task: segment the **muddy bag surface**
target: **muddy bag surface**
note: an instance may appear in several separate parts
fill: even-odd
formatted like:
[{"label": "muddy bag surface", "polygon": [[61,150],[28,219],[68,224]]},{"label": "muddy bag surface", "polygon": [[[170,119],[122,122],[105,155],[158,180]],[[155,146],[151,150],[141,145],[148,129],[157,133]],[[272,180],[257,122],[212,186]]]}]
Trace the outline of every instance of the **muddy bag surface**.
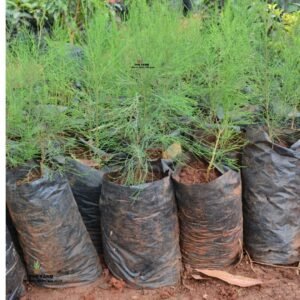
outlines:
[{"label": "muddy bag surface", "polygon": [[130,286],[136,288],[156,288],[166,286],[175,285],[180,281],[181,259],[179,245],[179,239],[177,210],[172,186],[169,176],[157,181],[136,186],[123,186],[110,182],[104,175],[100,204],[104,255],[105,261],[111,271],[117,278],[122,279]]},{"label": "muddy bag surface", "polygon": [[177,181],[176,176],[172,176],[179,213],[180,235],[180,244],[183,262],[187,266],[194,268],[222,268],[238,262],[242,252],[243,230],[243,222],[241,192],[241,183],[240,174],[232,170],[228,170],[222,175],[216,179],[207,183],[191,184],[185,184]]},{"label": "muddy bag surface", "polygon": [[300,141],[289,148],[282,147],[271,142],[266,132],[261,129],[252,128],[247,130],[247,137],[250,143],[244,148],[243,159],[243,165],[246,167],[242,169],[243,183],[243,198],[245,245],[247,250],[252,258],[257,261],[274,264],[289,264],[300,261]]},{"label": "muddy bag surface", "polygon": [[68,159],[66,162],[66,176],[69,182],[74,197],[78,206],[81,215],[85,225],[89,233],[93,243],[98,253],[102,252],[101,232],[99,204],[101,191],[103,172],[87,166],[75,160]]},{"label": "muddy bag surface", "polygon": [[[58,175],[50,179],[43,177],[30,183],[19,185],[11,183],[7,186],[7,203],[12,219],[17,230],[21,246],[23,250],[29,280],[37,284],[47,287],[62,287],[75,286],[93,281],[101,274],[101,269],[97,253],[83,222],[72,194],[68,181],[62,177]],[[15,177],[17,180],[19,174]]]},{"label": "muddy bag surface", "polygon": [[6,225],[6,300],[12,300],[19,299],[25,292],[25,287],[23,286],[23,282],[26,273],[24,267],[16,250],[10,233]]}]

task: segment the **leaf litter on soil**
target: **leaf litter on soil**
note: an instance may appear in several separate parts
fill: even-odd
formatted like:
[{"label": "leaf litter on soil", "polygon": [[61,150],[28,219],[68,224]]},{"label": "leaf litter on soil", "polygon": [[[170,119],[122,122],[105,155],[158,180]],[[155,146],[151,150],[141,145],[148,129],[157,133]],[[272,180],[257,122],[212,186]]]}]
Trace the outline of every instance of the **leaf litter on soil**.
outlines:
[{"label": "leaf litter on soil", "polygon": [[[235,285],[241,287],[250,287],[256,285],[260,285],[264,283],[259,279],[251,278],[243,276],[238,275],[234,275],[224,271],[218,270],[199,269],[195,269],[195,271],[200,272],[200,273],[210,277],[216,278],[226,282],[232,285]],[[196,274],[191,276],[195,279],[202,279],[202,277]]]}]

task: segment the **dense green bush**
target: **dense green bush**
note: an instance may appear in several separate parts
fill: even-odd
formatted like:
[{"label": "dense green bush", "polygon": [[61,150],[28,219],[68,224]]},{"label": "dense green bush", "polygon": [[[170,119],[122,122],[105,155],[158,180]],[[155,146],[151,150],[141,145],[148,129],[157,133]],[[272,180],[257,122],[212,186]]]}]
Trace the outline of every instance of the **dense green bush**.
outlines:
[{"label": "dense green bush", "polygon": [[[145,1],[140,1],[131,6],[130,17],[124,26],[118,26],[113,21],[108,28],[109,21],[107,16],[103,14],[97,15],[87,30],[86,58],[85,85],[87,87],[88,97],[92,97],[98,109],[94,115],[92,130],[89,136],[99,148],[115,154],[123,153],[125,161],[112,161],[122,168],[123,180],[128,184],[144,182],[150,167],[146,161],[149,160],[148,151],[152,149],[164,149],[173,143],[184,143],[183,133],[188,130],[187,122],[195,116],[195,101],[187,97],[182,75],[192,68],[192,58],[190,50],[185,41],[184,33],[181,29],[181,12],[170,10],[167,4],[153,3],[150,8]],[[179,130],[179,135],[174,134],[175,130]],[[150,64],[147,68],[140,64]]]},{"label": "dense green bush", "polygon": [[57,35],[61,38],[61,32],[54,33],[52,39],[48,39],[47,51],[41,50],[38,46],[33,34],[24,32],[22,38],[11,43],[7,56],[7,86],[6,90],[7,102],[7,162],[10,167],[21,165],[27,161],[35,158],[39,159],[42,165],[55,165],[55,156],[64,153],[73,143],[73,138],[66,135],[69,133],[84,125],[74,112],[76,108],[73,103],[77,93],[74,87],[79,66],[70,55],[70,50],[64,41],[57,41]]},{"label": "dense green bush", "polygon": [[68,1],[60,0],[56,1],[44,0],[7,0],[6,5],[6,14],[7,28],[9,33],[15,33],[21,27],[26,27],[40,33],[45,29],[49,31],[54,24],[54,22],[63,26],[68,30],[70,42],[73,42],[88,19],[96,8],[104,7],[104,1],[98,0],[82,0]]},{"label": "dense green bush", "polygon": [[[232,152],[239,151],[245,142],[241,133],[245,126],[255,124],[266,125],[274,142],[279,139],[284,128],[299,129],[300,90],[298,82],[300,74],[299,51],[300,53],[299,23],[279,23],[274,15],[283,13],[273,6],[268,7],[264,0],[248,1],[241,3],[230,1],[220,13],[219,9],[210,11],[210,19],[198,13],[184,18],[180,10],[171,10],[168,2],[152,1],[151,7],[144,1],[132,2],[129,18],[123,22],[118,22],[103,10],[97,9],[85,25],[85,35],[77,38],[79,46],[66,45],[69,35],[69,29],[58,23],[53,27],[51,35],[45,35],[45,45],[41,48],[34,36],[25,30],[11,41],[7,56],[7,162],[10,167],[20,165],[33,158],[48,166],[57,167],[56,160],[57,155],[71,155],[75,148],[91,148],[90,158],[95,159],[100,163],[118,167],[120,171],[119,181],[128,185],[145,182],[151,169],[152,150],[164,152],[172,145],[181,145],[183,152],[191,152],[206,159],[209,163],[208,173],[217,165],[240,166]],[[183,161],[182,155],[175,158]]]}]

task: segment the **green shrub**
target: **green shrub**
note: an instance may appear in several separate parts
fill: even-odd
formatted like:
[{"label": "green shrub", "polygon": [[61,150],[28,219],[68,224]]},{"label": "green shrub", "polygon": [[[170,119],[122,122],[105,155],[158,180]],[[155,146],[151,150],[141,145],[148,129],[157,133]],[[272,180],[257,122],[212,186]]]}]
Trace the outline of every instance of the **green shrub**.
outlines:
[{"label": "green shrub", "polygon": [[54,158],[60,154],[64,154],[67,148],[73,144],[73,138],[66,134],[82,125],[76,117],[77,108],[72,106],[73,99],[76,94],[76,89],[71,87],[78,72],[78,67],[70,55],[65,43],[56,41],[54,35],[52,40],[48,40],[47,51],[39,49],[33,34],[24,31],[21,39],[15,39],[10,46],[7,57],[7,160],[8,166],[13,167],[21,165],[30,160],[35,159],[39,160],[42,165],[52,166],[55,170],[58,166]]},{"label": "green shrub", "polygon": [[[122,182],[130,185],[144,182],[150,170],[147,150],[155,148],[163,149],[175,142],[183,143],[184,138],[180,135],[173,134],[177,129],[182,133],[189,129],[187,123],[193,117],[195,109],[194,101],[186,97],[186,90],[181,75],[190,69],[192,61],[188,46],[182,42],[186,33],[180,29],[182,18],[181,13],[169,9],[168,4],[153,2],[150,8],[143,0],[131,5],[129,21],[118,26],[105,15],[97,15],[87,30],[87,44],[86,48],[87,62],[87,67],[85,75],[87,90],[93,105],[89,111],[93,117],[91,124],[92,128],[89,137],[93,139],[98,147],[107,152],[123,153],[125,160],[114,162],[122,167]],[[149,68],[140,68],[134,64],[140,63],[149,64]]]},{"label": "green shrub", "polygon": [[[20,165],[33,158],[54,169],[59,168],[56,157],[60,155],[67,155],[84,140],[85,145],[93,149],[95,159],[104,163],[117,166],[120,170],[120,182],[127,185],[144,183],[152,170],[150,150],[164,151],[174,144],[180,144],[184,150],[205,158],[209,163],[208,173],[217,165],[225,164],[233,168],[239,168],[238,161],[232,157],[232,152],[239,151],[245,142],[241,133],[244,126],[258,123],[267,125],[272,139],[277,139],[279,128],[299,128],[299,56],[300,44],[297,21],[290,31],[274,17],[274,13],[263,0],[237,2],[229,0],[221,13],[218,9],[209,11],[210,19],[202,14],[190,15],[185,19],[180,10],[170,9],[170,3],[156,0],[149,5],[145,1],[131,2],[129,19],[119,23],[107,11],[100,8],[95,10],[94,17],[87,20],[85,34],[77,36],[78,46],[71,45],[69,27],[59,24],[53,27],[51,34],[45,34],[42,45],[35,35],[21,28],[16,38],[11,40],[7,50],[7,163],[11,167]],[[201,138],[197,138],[199,130]]]},{"label": "green shrub", "polygon": [[256,48],[257,37],[253,33],[253,23],[257,20],[256,8],[250,9],[250,1],[246,1],[238,5],[231,3],[225,6],[222,13],[215,12],[210,19],[205,21],[203,26],[193,38],[198,52],[195,57],[196,61],[189,77],[190,95],[198,101],[200,110],[196,127],[200,132],[201,139],[197,138],[190,148],[197,154],[205,158],[209,163],[207,178],[210,172],[215,166],[225,164],[233,168],[238,167],[238,162],[230,157],[232,153],[241,149],[245,142],[242,137],[241,132],[242,127],[252,123],[252,115],[248,108],[251,102],[251,94],[244,92],[253,88],[251,83],[255,74]]}]

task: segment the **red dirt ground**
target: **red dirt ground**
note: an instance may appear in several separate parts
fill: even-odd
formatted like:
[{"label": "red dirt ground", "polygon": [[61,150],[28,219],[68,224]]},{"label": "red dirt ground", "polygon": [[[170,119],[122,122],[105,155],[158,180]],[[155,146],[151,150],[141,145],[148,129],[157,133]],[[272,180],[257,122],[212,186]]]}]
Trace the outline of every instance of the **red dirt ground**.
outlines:
[{"label": "red dirt ground", "polygon": [[75,288],[57,289],[50,289],[27,285],[27,294],[20,300],[94,300],[98,299],[105,300],[160,300],[164,299],[175,300],[240,300],[265,300],[269,299],[276,300],[300,300],[300,279],[299,270],[264,266],[256,264],[251,265],[248,259],[244,258],[242,262],[236,267],[232,267],[226,270],[231,273],[260,279],[264,282],[262,286],[256,286],[248,288],[241,288],[236,286],[232,286],[216,279],[207,278],[203,280],[185,279],[182,286],[172,287],[155,290],[135,290],[123,287],[123,283],[113,278],[106,268],[101,277],[95,282],[91,284]]}]

